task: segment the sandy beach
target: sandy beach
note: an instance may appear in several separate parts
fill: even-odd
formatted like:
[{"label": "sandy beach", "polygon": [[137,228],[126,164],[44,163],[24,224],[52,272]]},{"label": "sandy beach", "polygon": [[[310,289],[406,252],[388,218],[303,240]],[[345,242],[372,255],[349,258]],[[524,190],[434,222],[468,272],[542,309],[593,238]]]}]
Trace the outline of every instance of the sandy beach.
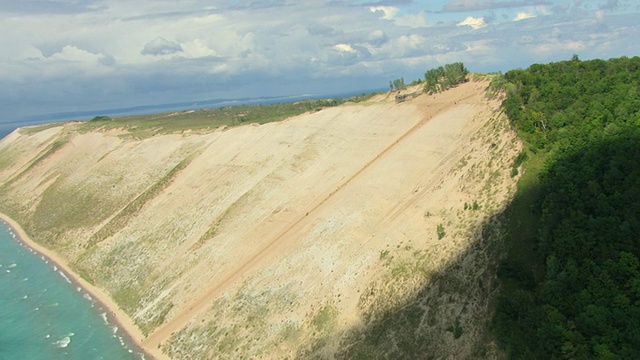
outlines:
[{"label": "sandy beach", "polygon": [[48,259],[64,272],[76,284],[81,287],[106,309],[109,311],[109,317],[111,321],[115,321],[123,335],[128,338],[145,353],[145,357],[151,359],[170,359],[157,349],[146,348],[141,344],[145,337],[129,316],[101,289],[89,283],[74,272],[66,261],[57,254],[33,241],[22,227],[14,220],[5,214],[0,213],[0,219],[10,226],[24,244]]}]

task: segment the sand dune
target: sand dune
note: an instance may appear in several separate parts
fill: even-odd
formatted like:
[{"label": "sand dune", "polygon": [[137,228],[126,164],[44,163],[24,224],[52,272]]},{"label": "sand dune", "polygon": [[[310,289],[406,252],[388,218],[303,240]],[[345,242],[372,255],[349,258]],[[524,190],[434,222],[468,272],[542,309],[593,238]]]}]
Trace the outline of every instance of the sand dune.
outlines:
[{"label": "sand dune", "polygon": [[[372,306],[393,306],[388,298],[364,295],[379,286],[383,295],[386,278],[398,282],[391,298],[401,299],[429,282],[428,274],[446,268],[476,240],[478,226],[500,209],[512,192],[514,181],[506,170],[520,147],[499,112],[499,102],[484,97],[485,81],[471,81],[439,95],[421,95],[398,105],[390,96],[379,96],[364,104],[348,104],[298,116],[281,122],[238,127],[201,134],[160,135],[140,140],[126,139],[119,131],[78,132],[72,124],[29,135],[15,133],[0,142],[0,155],[13,159],[0,167],[0,179],[6,183],[1,194],[8,213],[24,225],[34,238],[59,253],[76,269],[109,293],[148,336],[141,343],[148,349],[160,348],[174,358],[239,356],[280,358],[308,351],[323,356],[341,351],[341,345],[352,330],[365,327]],[[468,329],[468,343],[456,345],[442,334],[433,334],[431,341],[452,345],[452,354],[469,355],[483,329]],[[398,264],[413,263],[426,253],[431,260],[423,275],[410,274],[394,280],[390,276]],[[90,204],[84,215],[46,205],[60,198]],[[481,202],[481,212],[462,212],[464,202]],[[487,305],[478,307],[469,317],[487,316]],[[444,224],[448,235],[439,240],[436,227]],[[55,140],[68,139],[63,145],[47,153]]]}]

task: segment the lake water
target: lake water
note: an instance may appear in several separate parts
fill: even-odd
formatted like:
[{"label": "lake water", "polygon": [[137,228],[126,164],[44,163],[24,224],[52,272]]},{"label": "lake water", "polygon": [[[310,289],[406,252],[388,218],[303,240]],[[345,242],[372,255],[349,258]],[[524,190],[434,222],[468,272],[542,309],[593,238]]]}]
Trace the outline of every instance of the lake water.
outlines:
[{"label": "lake water", "polygon": [[9,226],[0,220],[0,359],[84,359],[144,359],[143,353],[124,337],[121,331],[107,316],[107,311],[52,263],[20,242]]}]

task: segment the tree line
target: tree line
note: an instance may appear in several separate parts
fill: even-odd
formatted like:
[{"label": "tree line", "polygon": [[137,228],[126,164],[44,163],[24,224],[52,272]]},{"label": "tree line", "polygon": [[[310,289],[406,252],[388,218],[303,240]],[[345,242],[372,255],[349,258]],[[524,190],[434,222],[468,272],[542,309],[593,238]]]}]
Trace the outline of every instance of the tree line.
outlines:
[{"label": "tree line", "polygon": [[[589,358],[625,359],[640,358],[640,57],[581,61],[575,55],[572,60],[509,71],[498,79],[507,96],[503,103],[503,108],[526,145],[527,153],[544,162],[538,176],[536,195],[529,205],[529,214],[538,232],[529,242],[522,245],[527,255],[511,253],[499,264],[498,273],[502,286],[493,323],[495,334],[510,358],[527,359],[554,358]],[[518,229],[508,236],[514,243],[518,241]],[[533,268],[531,264],[541,264],[539,269]]]},{"label": "tree line", "polygon": [[[469,72],[461,61],[456,63],[448,64],[429,70],[425,73],[424,80],[416,80],[409,85],[416,85],[420,83],[424,83],[423,91],[430,94],[443,91],[466,81]],[[390,91],[404,89],[406,86],[404,78],[402,77],[388,82]]]}]

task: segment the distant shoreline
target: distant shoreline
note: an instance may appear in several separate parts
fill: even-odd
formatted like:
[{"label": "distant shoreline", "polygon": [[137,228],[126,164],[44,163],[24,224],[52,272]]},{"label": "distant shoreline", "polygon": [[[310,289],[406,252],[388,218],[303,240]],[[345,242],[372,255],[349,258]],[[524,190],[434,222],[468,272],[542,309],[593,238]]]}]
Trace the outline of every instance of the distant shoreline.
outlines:
[{"label": "distant shoreline", "polygon": [[158,349],[150,349],[143,346],[144,335],[129,316],[109,297],[105,291],[91,284],[82,278],[72,270],[67,262],[57,254],[33,241],[22,227],[14,220],[5,214],[0,212],[0,219],[6,226],[10,227],[17,236],[19,241],[46,258],[64,272],[75,285],[79,286],[85,291],[101,306],[106,309],[108,318],[116,324],[121,332],[123,337],[128,339],[144,354],[146,359],[169,359]]}]

